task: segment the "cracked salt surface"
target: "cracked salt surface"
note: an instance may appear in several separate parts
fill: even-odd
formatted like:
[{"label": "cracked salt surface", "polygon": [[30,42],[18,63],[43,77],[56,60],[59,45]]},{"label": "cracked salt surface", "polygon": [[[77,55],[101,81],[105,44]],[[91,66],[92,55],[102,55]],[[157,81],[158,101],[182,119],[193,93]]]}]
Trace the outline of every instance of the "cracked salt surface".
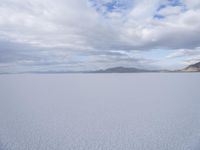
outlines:
[{"label": "cracked salt surface", "polygon": [[32,75],[0,75],[0,150],[123,150],[200,150],[200,95],[199,88],[200,74],[184,74],[146,73],[144,74],[64,74],[44,75],[40,74]]}]

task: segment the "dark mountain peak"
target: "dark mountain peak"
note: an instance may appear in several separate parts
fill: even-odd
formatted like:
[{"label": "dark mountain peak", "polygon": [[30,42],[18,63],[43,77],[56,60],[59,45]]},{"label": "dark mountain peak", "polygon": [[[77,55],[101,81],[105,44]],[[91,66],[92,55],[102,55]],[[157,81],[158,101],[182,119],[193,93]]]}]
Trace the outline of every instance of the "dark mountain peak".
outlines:
[{"label": "dark mountain peak", "polygon": [[183,71],[190,72],[200,72],[200,62],[194,64],[187,66],[189,67],[184,68]]},{"label": "dark mountain peak", "polygon": [[200,62],[193,64],[188,67],[196,67],[200,68]]}]

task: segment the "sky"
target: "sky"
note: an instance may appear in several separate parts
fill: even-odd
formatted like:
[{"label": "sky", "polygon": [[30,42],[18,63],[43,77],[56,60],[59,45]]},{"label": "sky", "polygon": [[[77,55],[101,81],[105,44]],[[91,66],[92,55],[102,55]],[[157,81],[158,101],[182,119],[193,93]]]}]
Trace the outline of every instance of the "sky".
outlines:
[{"label": "sky", "polygon": [[193,63],[200,61],[200,0],[55,0],[0,0],[0,73],[24,72],[39,71],[67,71],[90,70],[95,70],[118,66],[142,68],[145,69],[179,69]]}]

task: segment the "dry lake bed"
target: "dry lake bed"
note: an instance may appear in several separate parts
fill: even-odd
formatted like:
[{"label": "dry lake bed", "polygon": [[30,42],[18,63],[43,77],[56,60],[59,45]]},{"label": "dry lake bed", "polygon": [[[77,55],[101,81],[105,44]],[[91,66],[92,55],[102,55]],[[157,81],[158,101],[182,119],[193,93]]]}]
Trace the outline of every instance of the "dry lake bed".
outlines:
[{"label": "dry lake bed", "polygon": [[37,74],[3,75],[0,76],[0,150],[200,150],[200,73],[139,73],[137,74]]}]

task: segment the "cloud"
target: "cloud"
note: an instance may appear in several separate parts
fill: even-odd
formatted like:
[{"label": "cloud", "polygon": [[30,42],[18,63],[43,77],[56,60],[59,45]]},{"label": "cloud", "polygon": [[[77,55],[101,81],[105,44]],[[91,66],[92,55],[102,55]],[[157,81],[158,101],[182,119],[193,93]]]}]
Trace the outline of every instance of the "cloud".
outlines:
[{"label": "cloud", "polygon": [[198,47],[194,49],[183,49],[177,50],[174,52],[167,56],[167,58],[172,59],[177,59],[177,58],[182,60],[181,63],[186,66],[192,64],[196,63],[200,61],[200,47]]},{"label": "cloud", "polygon": [[182,7],[178,6],[173,7],[175,6],[172,6],[164,8],[159,11],[158,15],[167,17],[173,15],[179,15],[181,12],[182,11]]},{"label": "cloud", "polygon": [[193,50],[187,49],[181,49],[176,51],[168,56],[166,57],[171,58],[182,57],[195,56],[199,55],[200,57],[200,47],[197,48]]},{"label": "cloud", "polygon": [[[145,62],[150,60],[137,55],[131,58],[125,54],[131,51],[141,53],[144,51],[152,51],[158,49],[169,50],[190,49],[196,51],[197,47],[200,47],[200,2],[197,0],[184,0],[180,1],[174,0],[150,0],[152,1],[143,0],[56,0],[1,0],[0,9],[0,47],[1,45],[0,68],[1,72],[8,70],[5,66],[12,66],[10,71],[17,68],[17,70],[38,69],[42,70],[47,69],[64,69],[69,70],[78,69],[82,70],[86,68],[93,69],[96,67],[106,67],[110,65],[116,65],[149,66]],[[117,53],[111,53],[115,51],[123,52],[123,57]]]}]

